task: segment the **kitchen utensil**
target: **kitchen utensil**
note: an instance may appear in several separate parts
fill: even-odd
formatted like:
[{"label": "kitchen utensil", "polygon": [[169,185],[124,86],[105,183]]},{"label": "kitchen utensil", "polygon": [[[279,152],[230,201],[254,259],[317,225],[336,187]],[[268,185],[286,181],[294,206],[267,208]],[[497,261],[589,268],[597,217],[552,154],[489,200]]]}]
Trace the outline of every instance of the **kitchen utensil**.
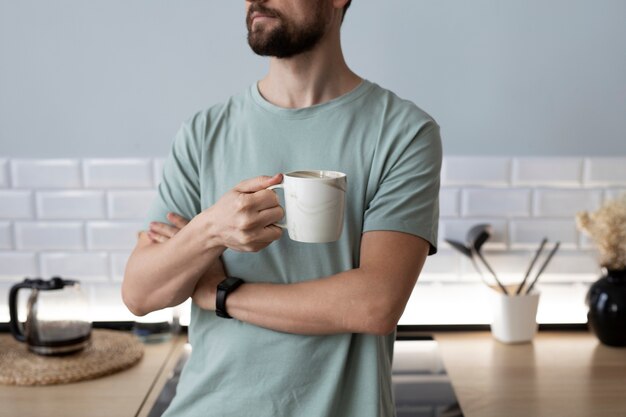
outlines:
[{"label": "kitchen utensil", "polygon": [[527,280],[533,267],[540,255],[548,239],[544,237],[540,244],[540,245],[535,254],[530,264],[522,281],[514,294],[519,295]]},{"label": "kitchen utensil", "polygon": [[488,286],[490,285],[486,280],[484,275],[482,271],[478,266],[473,255],[473,251],[462,243],[454,240],[449,239],[445,239],[446,243],[447,242],[454,248],[470,259],[474,267],[479,274],[483,283]]},{"label": "kitchen utensil", "polygon": [[491,237],[491,226],[488,224],[480,224],[472,227],[468,232],[466,236],[467,245],[474,252],[487,268],[494,278],[499,287],[506,296],[508,292],[484,257],[481,251],[482,245]]},{"label": "kitchen utensil", "polygon": [[[78,281],[54,277],[50,280],[36,279],[26,279],[12,287],[9,294],[10,330],[16,340],[26,343],[29,350],[42,355],[57,355],[70,353],[78,351],[88,345],[91,334],[91,322],[87,319],[89,311],[86,299],[82,292]],[[27,316],[24,326],[19,322],[17,309],[18,293],[22,289],[31,289],[27,304]]]},{"label": "kitchen utensil", "polygon": [[553,248],[544,262],[541,267],[534,279],[529,286],[525,293],[525,294],[529,294],[537,281],[539,277],[543,272],[549,263],[552,258],[559,248],[560,244],[560,242],[556,242],[555,246]]},{"label": "kitchen utensil", "polygon": [[458,251],[469,258],[472,258],[472,255],[471,250],[462,243],[454,240],[448,239],[446,237],[445,241]]}]

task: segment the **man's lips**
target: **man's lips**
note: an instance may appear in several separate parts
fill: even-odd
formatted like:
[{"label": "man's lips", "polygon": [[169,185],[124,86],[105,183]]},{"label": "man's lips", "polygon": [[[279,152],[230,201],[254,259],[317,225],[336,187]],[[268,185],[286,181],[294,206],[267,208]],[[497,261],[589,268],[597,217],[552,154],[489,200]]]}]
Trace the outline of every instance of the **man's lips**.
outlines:
[{"label": "man's lips", "polygon": [[274,16],[271,16],[271,15],[258,12],[254,12],[251,16],[251,21],[253,22],[258,19],[265,20],[274,18]]}]

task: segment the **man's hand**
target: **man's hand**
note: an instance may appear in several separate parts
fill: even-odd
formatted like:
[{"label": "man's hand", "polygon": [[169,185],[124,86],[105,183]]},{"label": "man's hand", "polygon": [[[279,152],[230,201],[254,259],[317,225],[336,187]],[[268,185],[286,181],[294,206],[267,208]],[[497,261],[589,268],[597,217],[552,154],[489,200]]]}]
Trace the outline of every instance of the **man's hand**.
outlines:
[{"label": "man's hand", "polygon": [[171,238],[190,222],[189,220],[175,213],[171,212],[167,214],[167,219],[174,225],[158,222],[150,222],[150,229],[147,233],[148,237],[155,243],[163,243]]},{"label": "man's hand", "polygon": [[[283,211],[274,192],[265,188],[281,183],[282,175],[278,174],[273,177],[262,176],[243,181],[221,197],[213,206],[201,212],[189,221],[170,216],[173,225],[151,225],[151,233],[139,233],[137,244],[127,262],[122,287],[122,299],[132,313],[139,316],[167,307],[179,304],[195,294],[197,287],[212,286],[217,277],[224,274],[211,268],[221,265],[220,257],[227,248],[243,252],[259,251],[281,237],[282,229],[273,225],[283,217]],[[204,304],[205,298],[194,297],[208,308],[212,308],[213,303]],[[210,274],[207,283],[199,284],[205,274]]]},{"label": "man's hand", "polygon": [[265,188],[278,184],[282,181],[282,174],[278,174],[272,177],[260,176],[243,181],[221,197],[214,205],[201,212],[189,222],[189,226],[198,232],[211,246],[228,248],[241,252],[258,252],[282,236],[282,229],[274,225],[284,216],[284,210],[279,204],[278,198],[274,192]]},{"label": "man's hand", "polygon": [[[218,258],[204,274],[197,283],[192,296],[192,299],[200,308],[208,310],[215,310],[216,304],[216,289],[218,284],[227,277],[222,260]],[[148,234],[151,240],[156,243],[164,243],[178,233],[184,227],[189,223],[189,220],[175,213],[171,212],[167,214],[167,218],[173,225],[159,222],[152,222]]]}]

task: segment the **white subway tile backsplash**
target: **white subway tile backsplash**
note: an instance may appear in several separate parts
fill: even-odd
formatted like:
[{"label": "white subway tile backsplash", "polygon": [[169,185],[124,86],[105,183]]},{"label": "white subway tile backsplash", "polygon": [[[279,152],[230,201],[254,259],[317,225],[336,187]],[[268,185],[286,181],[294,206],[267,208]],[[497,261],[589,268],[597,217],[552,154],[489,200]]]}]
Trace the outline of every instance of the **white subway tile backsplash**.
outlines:
[{"label": "white subway tile backsplash", "polygon": [[15,245],[17,249],[22,250],[81,250],[85,248],[83,234],[83,224],[79,222],[15,222]]},{"label": "white subway tile backsplash", "polygon": [[605,201],[620,198],[626,198],[626,188],[610,188],[612,189],[607,189],[605,193]]},{"label": "white subway tile backsplash", "polygon": [[141,191],[110,191],[107,198],[109,218],[114,219],[144,219],[156,196],[156,191],[152,190],[147,190]]},{"label": "white subway tile backsplash", "polygon": [[557,241],[561,241],[561,248],[574,249],[578,247],[578,234],[575,221],[572,217],[571,219],[552,219],[546,220],[530,219],[518,219],[510,221],[510,243],[512,249],[537,248],[544,237],[547,237],[552,244]]},{"label": "white subway tile backsplash", "polygon": [[166,160],[165,158],[157,158],[153,160],[154,168],[154,176],[153,174],[154,181],[154,185],[156,188],[160,182],[162,178],[164,165]]},{"label": "white subway tile backsplash", "polygon": [[584,186],[607,186],[626,185],[626,157],[599,157],[597,158],[589,158],[585,159],[584,176]]},{"label": "white subway tile backsplash", "polygon": [[9,170],[9,161],[6,159],[0,159],[0,188],[6,188],[10,187]]},{"label": "white subway tile backsplash", "polygon": [[[489,322],[491,313],[484,298],[488,292],[468,258],[458,253],[443,241],[447,237],[464,242],[468,230],[478,223],[492,224],[493,235],[484,246],[485,256],[505,283],[519,282],[542,237],[547,236],[550,240],[541,262],[557,239],[562,241],[562,247],[542,277],[538,288],[542,291],[543,319],[555,320],[545,312],[563,308],[563,321],[571,320],[572,303],[576,302],[584,307],[584,294],[588,284],[600,276],[595,244],[576,229],[574,218],[576,212],[583,210],[595,211],[601,202],[626,192],[625,158],[525,157],[451,157],[443,158],[440,211],[439,254],[427,259],[417,285],[401,321],[431,323],[434,316],[439,323],[459,323],[458,305],[465,299],[463,319],[468,323]],[[101,320],[134,320],[121,300],[120,288],[128,258],[137,241],[137,233],[156,195],[156,188],[161,179],[166,158],[74,159],[22,159],[0,158],[0,295],[11,283],[30,277],[59,275],[82,280],[91,299],[93,316]],[[8,313],[0,301],[0,322]],[[488,281],[493,283],[486,269],[481,267]],[[442,304],[441,293],[451,302]]]},{"label": "white subway tile backsplash", "polygon": [[503,157],[468,157],[452,156],[444,158],[441,175],[442,185],[446,186],[451,185],[475,185],[498,186],[505,186],[510,184],[510,179],[511,159]]},{"label": "white subway tile backsplash", "polygon": [[142,222],[110,222],[89,222],[87,225],[87,245],[90,250],[114,250],[133,249],[137,241],[137,232],[142,230]]},{"label": "white subway tile backsplash", "polygon": [[577,212],[583,211],[596,210],[600,205],[602,201],[602,191],[590,189],[567,190],[559,189],[538,189],[534,191],[533,208],[533,215],[539,217],[561,217],[574,218]]},{"label": "white subway tile backsplash", "polygon": [[39,276],[39,267],[38,269],[36,254],[31,252],[2,251],[4,252],[0,252],[0,280],[19,281],[26,277],[31,277],[31,278]]},{"label": "white subway tile backsplash", "polygon": [[104,252],[92,253],[85,252],[79,253],[53,253],[49,252],[40,254],[40,266],[41,272],[44,277],[60,276],[64,278],[78,279],[80,281],[108,281],[110,275],[108,254]]},{"label": "white subway tile backsplash", "polygon": [[89,188],[153,188],[153,167],[150,159],[88,159],[84,161],[85,186]]},{"label": "white subway tile backsplash", "polygon": [[5,219],[30,219],[34,217],[33,201],[32,192],[27,190],[0,190],[0,218]]},{"label": "white subway tile backsplash", "polygon": [[536,186],[555,186],[570,187],[574,186],[579,187],[582,183],[582,178],[583,158],[551,157],[526,157],[524,158],[514,158],[512,168],[512,181],[513,185]]},{"label": "white subway tile backsplash", "polygon": [[130,256],[130,252],[116,252],[111,254],[111,267],[112,279],[119,282],[123,281],[124,274],[127,262]]},{"label": "white subway tile backsplash", "polygon": [[93,191],[82,190],[78,191],[45,191],[36,193],[36,197],[37,217],[43,219],[102,219],[106,217],[105,208],[105,194],[101,191]]},{"label": "white subway tile backsplash", "polygon": [[440,229],[439,234],[441,238],[440,248],[451,248],[448,244],[442,241],[445,238],[465,242],[467,232],[474,226],[480,224],[490,224],[492,227],[492,235],[489,240],[485,243],[485,248],[494,249],[505,249],[507,246],[508,237],[507,222],[501,219],[485,218],[477,219],[442,219],[440,222]]},{"label": "white subway tile backsplash", "polygon": [[16,159],[11,161],[11,175],[14,188],[78,188],[82,187],[80,164],[78,160],[68,159]]},{"label": "white subway tile backsplash", "polygon": [[[507,252],[484,250],[483,255],[500,280],[505,285],[520,283],[529,262],[532,256],[530,252],[518,251],[505,251]],[[469,258],[463,258],[461,265],[461,273],[464,280],[476,282],[480,282],[480,275]],[[488,285],[497,285],[495,280],[486,267],[479,259],[475,259],[478,267],[483,274]]]},{"label": "white subway tile backsplash", "polygon": [[418,282],[411,295],[410,299],[398,324],[429,324],[435,320],[441,324],[463,324],[490,323],[492,314],[488,297],[488,289],[480,283],[436,283]]},{"label": "white subway tile backsplash", "polygon": [[594,249],[596,246],[593,240],[588,236],[584,233],[579,231],[579,249],[585,250],[590,249]]},{"label": "white subway tile backsplash", "polygon": [[92,320],[97,321],[132,321],[137,318],[127,309],[122,300],[121,295],[121,284],[116,282],[93,282],[87,281],[82,286],[89,300]]},{"label": "white subway tile backsplash", "polygon": [[420,282],[440,281],[458,281],[459,277],[460,261],[460,255],[450,250],[439,250],[437,255],[428,257],[420,274],[419,279]]},{"label": "white subway tile backsplash", "polygon": [[[596,252],[588,250],[584,251],[559,250],[555,255],[545,270],[546,280],[576,282],[581,280],[580,275],[585,276],[587,281],[591,280],[594,281],[602,275]],[[548,252],[544,248],[543,260],[547,255],[549,250],[552,250],[552,245],[546,245]]]},{"label": "white subway tile backsplash", "polygon": [[585,304],[585,297],[588,290],[588,285],[579,284],[571,285],[544,283],[539,282],[537,286],[541,295],[537,315],[537,321],[540,323],[585,323],[587,320],[587,308]]},{"label": "white subway tile backsplash", "polygon": [[[600,275],[598,264],[590,253],[558,249],[560,250],[555,254],[539,278],[538,282],[564,283],[591,282],[597,279]],[[529,251],[512,250],[506,252],[488,251],[483,255],[493,269],[501,282],[505,285],[519,285],[523,279],[535,254],[535,250]],[[461,261],[461,274],[464,279],[479,282],[480,276],[468,258]],[[547,244],[530,272],[527,283],[534,279],[547,257],[554,243]],[[478,260],[479,268],[483,271],[488,285],[496,285],[495,281],[483,264]]]},{"label": "white subway tile backsplash", "polygon": [[439,194],[440,216],[450,217],[454,217],[459,216],[460,196],[460,190],[456,188],[441,188]]},{"label": "white subway tile backsplash", "polygon": [[13,249],[13,233],[12,226],[10,222],[0,222],[0,250],[9,250]]},{"label": "white subway tile backsplash", "polygon": [[494,189],[472,188],[462,190],[461,199],[461,214],[465,217],[477,217],[481,216],[498,217],[524,217],[530,215],[530,208],[531,192],[527,189]]}]

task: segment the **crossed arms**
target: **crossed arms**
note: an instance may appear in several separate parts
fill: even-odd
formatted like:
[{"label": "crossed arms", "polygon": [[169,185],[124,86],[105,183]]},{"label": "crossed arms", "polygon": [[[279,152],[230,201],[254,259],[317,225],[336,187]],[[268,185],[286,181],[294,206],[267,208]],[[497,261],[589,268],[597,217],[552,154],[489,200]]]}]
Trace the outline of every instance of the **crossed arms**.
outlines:
[{"label": "crossed arms", "polygon": [[[389,334],[394,330],[405,307],[428,253],[429,243],[421,238],[407,233],[388,231],[371,231],[363,234],[361,244],[361,260],[358,268],[313,280],[290,284],[258,283],[245,283],[229,296],[226,307],[230,315],[241,321],[273,330],[290,333],[312,335],[347,333]],[[273,225],[284,215],[275,194],[265,188],[281,182],[279,175],[273,177],[259,177],[244,181],[224,196],[213,206],[205,210],[189,221],[176,216],[168,216],[176,227],[155,224],[149,233],[142,232],[127,265],[122,290],[123,301],[136,316],[176,305],[191,297],[200,308],[215,310],[215,293],[217,284],[226,277],[220,256],[227,249],[249,252],[259,251],[281,236],[282,230]]]}]

